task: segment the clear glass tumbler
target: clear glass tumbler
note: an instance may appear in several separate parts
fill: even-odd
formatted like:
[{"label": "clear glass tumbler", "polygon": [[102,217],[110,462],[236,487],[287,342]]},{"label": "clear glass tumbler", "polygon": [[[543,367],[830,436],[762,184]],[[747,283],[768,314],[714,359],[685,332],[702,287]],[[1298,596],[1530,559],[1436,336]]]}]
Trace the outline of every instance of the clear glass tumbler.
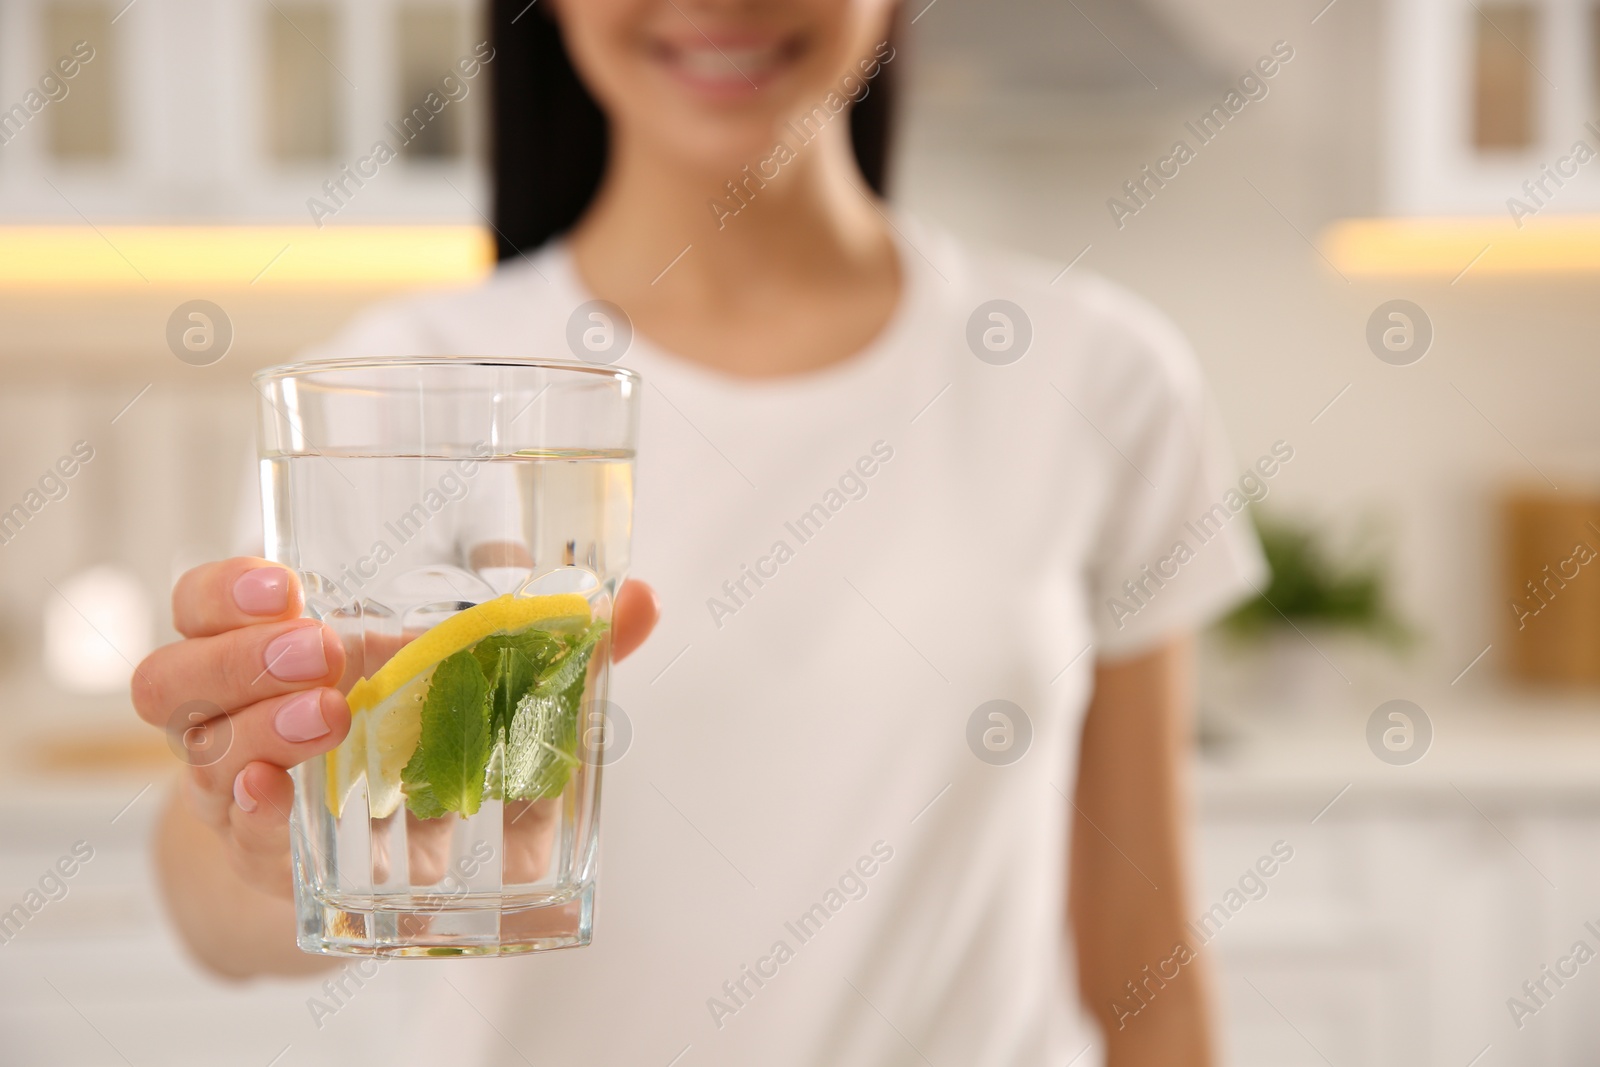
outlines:
[{"label": "clear glass tumbler", "polygon": [[266,556],[296,570],[305,586],[307,612],[342,635],[348,663],[341,684],[352,709],[351,733],[336,751],[296,767],[291,829],[300,948],[313,953],[391,956],[497,955],[587,944],[591,937],[601,768],[615,710],[606,702],[612,602],[628,567],[640,380],[629,371],[575,363],[457,357],[307,362],[257,373]]}]

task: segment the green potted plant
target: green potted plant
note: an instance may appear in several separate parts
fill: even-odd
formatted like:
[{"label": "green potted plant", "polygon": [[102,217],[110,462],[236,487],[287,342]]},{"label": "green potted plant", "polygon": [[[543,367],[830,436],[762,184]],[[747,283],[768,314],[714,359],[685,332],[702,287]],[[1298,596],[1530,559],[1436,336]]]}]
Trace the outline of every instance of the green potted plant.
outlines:
[{"label": "green potted plant", "polygon": [[1238,608],[1223,621],[1224,629],[1234,637],[1246,641],[1258,639],[1275,629],[1296,626],[1358,634],[1398,652],[1409,647],[1414,636],[1389,605],[1385,573],[1380,560],[1337,561],[1314,526],[1257,514],[1254,522],[1272,577],[1264,592]]},{"label": "green potted plant", "polygon": [[1219,628],[1235,652],[1242,652],[1252,703],[1300,706],[1330,702],[1372,672],[1369,649],[1378,648],[1392,656],[1407,651],[1415,641],[1414,633],[1392,607],[1385,567],[1376,547],[1340,553],[1329,546],[1324,532],[1309,522],[1251,511],[1271,574],[1270,581],[1259,595],[1243,604],[1223,620]]}]

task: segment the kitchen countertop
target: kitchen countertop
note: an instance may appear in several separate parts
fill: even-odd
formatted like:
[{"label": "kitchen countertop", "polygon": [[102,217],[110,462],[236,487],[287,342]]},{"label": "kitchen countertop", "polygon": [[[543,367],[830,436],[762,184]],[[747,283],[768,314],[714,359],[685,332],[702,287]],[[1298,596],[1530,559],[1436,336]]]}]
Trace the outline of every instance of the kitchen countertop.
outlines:
[{"label": "kitchen countertop", "polygon": [[[1379,701],[1361,702],[1338,693],[1314,706],[1208,714],[1200,754],[1193,771],[1193,786],[1202,815],[1305,811],[1308,819],[1344,789],[1336,808],[1344,813],[1375,803],[1391,814],[1398,802],[1414,807],[1443,803],[1459,809],[1463,795],[1483,809],[1600,809],[1600,695],[1544,693],[1516,689],[1456,691],[1408,694],[1429,718],[1433,736],[1423,757],[1407,765],[1385,764],[1367,745],[1367,722]],[[177,767],[159,735],[138,725],[128,710],[126,719],[101,713],[69,730],[24,728],[14,719],[0,749],[0,807],[13,814],[41,804],[111,817],[149,784],[134,809],[145,807],[161,794]],[[132,810],[124,821],[143,822]]]},{"label": "kitchen countertop", "polygon": [[1422,758],[1403,766],[1381,760],[1367,742],[1368,721],[1381,702],[1327,701],[1318,706],[1210,716],[1193,783],[1203,814],[1246,813],[1264,806],[1306,808],[1309,818],[1348,786],[1337,805],[1345,813],[1375,804],[1391,815],[1397,802],[1416,808],[1441,802],[1460,809],[1463,797],[1484,810],[1600,809],[1600,696],[1508,690],[1413,692],[1406,697],[1424,710],[1433,732]]}]

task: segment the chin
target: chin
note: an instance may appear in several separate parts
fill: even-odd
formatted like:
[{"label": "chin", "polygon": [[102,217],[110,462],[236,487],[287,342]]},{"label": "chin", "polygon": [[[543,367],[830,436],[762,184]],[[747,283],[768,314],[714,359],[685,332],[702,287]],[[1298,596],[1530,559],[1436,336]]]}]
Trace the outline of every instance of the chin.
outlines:
[{"label": "chin", "polygon": [[742,168],[755,165],[772,154],[775,144],[782,138],[783,122],[779,119],[729,122],[701,116],[697,121],[676,124],[664,123],[652,127],[659,131],[671,131],[658,139],[663,154],[676,159],[685,169],[703,174],[712,185],[717,186],[738,177]]}]

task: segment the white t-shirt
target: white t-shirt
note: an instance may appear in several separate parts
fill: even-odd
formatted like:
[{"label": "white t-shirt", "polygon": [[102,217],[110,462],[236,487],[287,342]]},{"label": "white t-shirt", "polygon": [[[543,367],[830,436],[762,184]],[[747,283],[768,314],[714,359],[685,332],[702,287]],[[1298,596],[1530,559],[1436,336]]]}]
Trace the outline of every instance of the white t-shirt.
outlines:
[{"label": "white t-shirt", "polygon": [[[1264,580],[1247,517],[1225,502],[1238,475],[1211,430],[1201,375],[1186,341],[1153,309],[1106,281],[1015,257],[988,257],[904,219],[902,303],[879,339],[850,360],[804,376],[749,382],[700,367],[635,336],[621,363],[644,376],[632,573],[659,590],[664,616],[648,644],[614,674],[613,697],[632,719],[632,746],[606,773],[597,918],[591,948],[511,960],[441,962],[420,1001],[418,1049],[432,1041],[460,1062],[511,1063],[555,1063],[881,1067],[924,1063],[1017,1067],[1098,1061],[1100,1042],[1077,1003],[1071,942],[1064,922],[1069,823],[1079,736],[1096,659],[1129,656],[1209,619]],[[366,315],[317,355],[454,354],[570,359],[568,318],[590,299],[559,242],[473,288],[401,302]]]}]

